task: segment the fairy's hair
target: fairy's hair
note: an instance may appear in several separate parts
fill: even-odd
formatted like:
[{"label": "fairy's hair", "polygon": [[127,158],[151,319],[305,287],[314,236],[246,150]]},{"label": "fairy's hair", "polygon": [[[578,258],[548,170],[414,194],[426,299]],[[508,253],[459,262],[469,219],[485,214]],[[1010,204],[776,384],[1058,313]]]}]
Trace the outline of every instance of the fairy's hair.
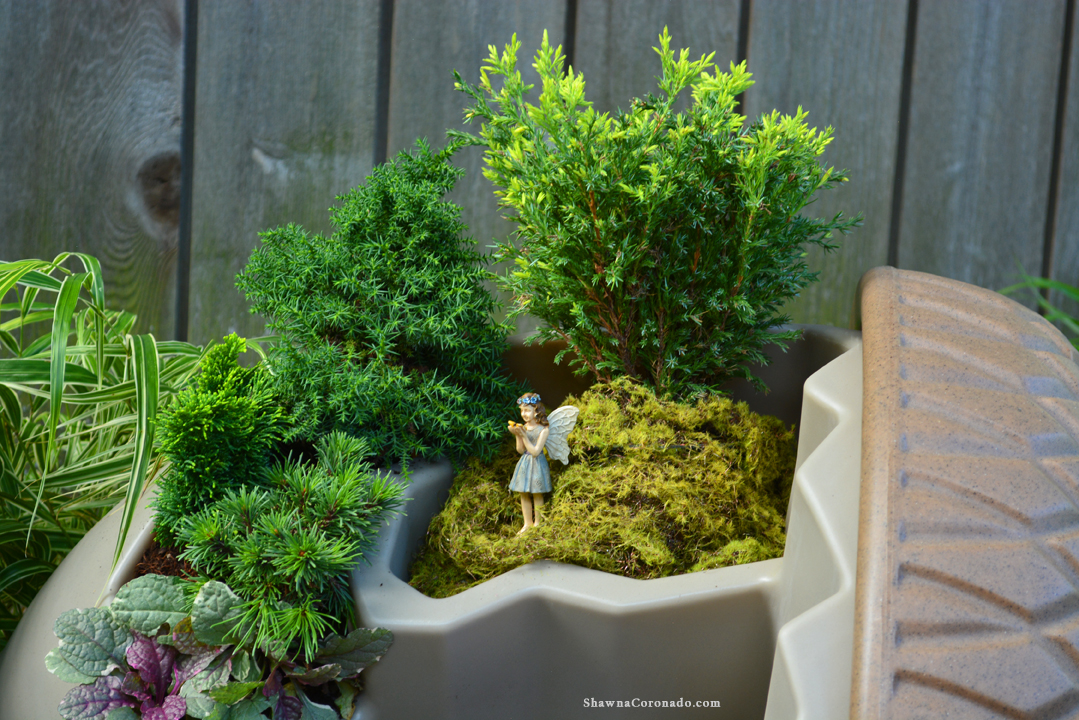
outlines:
[{"label": "fairy's hair", "polygon": [[517,404],[522,405],[527,404],[532,406],[535,410],[537,422],[544,426],[549,426],[549,422],[547,416],[547,412],[544,405],[540,400],[540,396],[536,393],[527,393],[517,399]]}]

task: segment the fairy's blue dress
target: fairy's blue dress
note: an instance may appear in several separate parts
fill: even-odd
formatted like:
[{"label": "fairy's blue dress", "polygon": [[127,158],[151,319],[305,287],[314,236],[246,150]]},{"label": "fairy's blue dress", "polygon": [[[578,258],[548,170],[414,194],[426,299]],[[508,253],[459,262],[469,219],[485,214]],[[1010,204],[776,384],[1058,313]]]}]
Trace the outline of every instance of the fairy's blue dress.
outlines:
[{"label": "fairy's blue dress", "polygon": [[[509,485],[510,491],[532,493],[543,493],[552,491],[551,475],[545,455],[542,450],[536,458],[526,451],[518,461]],[[533,430],[526,429],[525,434],[530,444],[535,446],[541,433],[546,428],[542,425],[537,425]]]}]

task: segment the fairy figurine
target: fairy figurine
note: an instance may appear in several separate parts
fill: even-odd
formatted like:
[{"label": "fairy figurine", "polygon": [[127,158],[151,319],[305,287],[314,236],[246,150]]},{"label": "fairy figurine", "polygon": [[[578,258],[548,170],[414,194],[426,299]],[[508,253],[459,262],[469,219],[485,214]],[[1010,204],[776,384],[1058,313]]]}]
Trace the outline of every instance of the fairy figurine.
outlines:
[{"label": "fairy figurine", "polygon": [[552,490],[550,470],[544,454],[544,448],[554,458],[568,465],[569,449],[566,439],[576,423],[579,412],[578,408],[571,406],[561,406],[548,416],[539,394],[527,393],[517,400],[524,423],[520,424],[510,421],[509,429],[516,439],[516,449],[522,456],[516,466],[508,488],[519,493],[524,521],[519,534],[540,523],[541,511],[544,503],[543,494]]}]

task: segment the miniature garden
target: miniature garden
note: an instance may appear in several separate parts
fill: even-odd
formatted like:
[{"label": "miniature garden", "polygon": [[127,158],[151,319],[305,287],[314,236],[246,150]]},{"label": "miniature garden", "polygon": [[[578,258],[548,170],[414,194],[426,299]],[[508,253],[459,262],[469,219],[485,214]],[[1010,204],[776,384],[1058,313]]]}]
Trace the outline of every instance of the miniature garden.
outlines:
[{"label": "miniature garden", "polygon": [[[365,669],[393,650],[391,631],[358,625],[349,575],[371,551],[388,519],[410,511],[403,495],[413,464],[438,457],[453,462],[454,484],[410,568],[411,584],[430,597],[448,597],[525,564],[547,559],[644,580],[780,557],[795,461],[794,428],[725,396],[732,378],[764,386],[752,369],[767,362],[766,345],[796,340],[782,307],[817,276],[804,262],[806,245],[828,247],[860,219],[816,219],[800,214],[817,192],[847,178],[818,161],[832,137],[807,125],[805,114],[770,114],[748,121],[736,112],[737,97],[752,83],[743,63],[722,73],[711,60],[673,51],[665,31],[657,49],[663,66],[657,94],[635,99],[613,117],[592,111],[581,74],[567,73],[561,50],[544,41],[534,58],[542,89],[533,101],[517,66],[517,38],[487,60],[475,87],[456,77],[477,134],[454,132],[438,152],[423,141],[378,168],[330,210],[335,233],[325,237],[291,224],[265,232],[236,284],[272,335],[262,338],[225,337],[205,348],[131,333],[134,316],[108,308],[100,267],[91,256],[72,254],[0,264],[6,322],[0,327],[0,499],[6,586],[0,598],[0,631],[5,642],[53,565],[121,498],[124,506],[117,561],[141,496],[154,492],[154,540],[134,577],[105,606],[68,611],[56,620],[57,648],[40,661],[72,687],[58,709],[64,718],[351,718]],[[524,314],[542,321],[534,342],[562,341],[559,358],[593,383],[589,391],[557,403],[507,373],[502,360],[514,318]],[[485,148],[486,169],[516,236],[484,257],[447,196],[463,173],[451,160],[469,144]],[[489,282],[513,299],[505,322],[494,321],[498,303]],[[676,100],[689,94],[689,109],[675,111]]]}]

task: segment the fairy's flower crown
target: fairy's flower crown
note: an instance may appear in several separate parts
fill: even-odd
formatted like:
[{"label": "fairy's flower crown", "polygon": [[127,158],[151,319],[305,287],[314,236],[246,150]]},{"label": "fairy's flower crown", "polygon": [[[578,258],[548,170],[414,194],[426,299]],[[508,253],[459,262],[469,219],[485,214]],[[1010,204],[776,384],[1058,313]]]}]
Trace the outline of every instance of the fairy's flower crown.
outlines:
[{"label": "fairy's flower crown", "polygon": [[526,404],[535,405],[541,401],[540,395],[536,394],[530,397],[526,396],[523,396],[517,400],[517,405]]}]

